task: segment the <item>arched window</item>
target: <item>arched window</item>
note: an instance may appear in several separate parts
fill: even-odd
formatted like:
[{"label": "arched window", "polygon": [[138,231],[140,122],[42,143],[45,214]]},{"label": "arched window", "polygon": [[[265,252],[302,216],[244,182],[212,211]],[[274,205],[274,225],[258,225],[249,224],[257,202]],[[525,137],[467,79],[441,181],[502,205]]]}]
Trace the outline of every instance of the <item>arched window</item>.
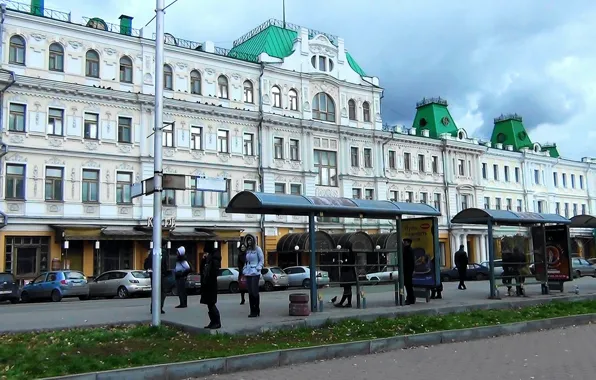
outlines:
[{"label": "arched window", "polygon": [[127,57],[128,56],[123,56],[120,60],[120,82],[125,83],[132,83],[133,81],[133,67],[131,58]]},{"label": "arched window", "polygon": [[88,77],[99,78],[100,74],[100,67],[99,54],[94,50],[89,50],[86,54],[86,76]]},{"label": "arched window", "polygon": [[64,51],[63,46],[59,43],[52,43],[49,47],[49,71],[55,71],[64,72]]},{"label": "arched window", "polygon": [[363,105],[363,118],[364,122],[370,122],[370,106],[368,102],[364,102]]},{"label": "arched window", "polygon": [[356,104],[354,100],[352,99],[351,98],[348,102],[349,116],[349,120],[357,120],[356,113]]},{"label": "arched window", "polygon": [[282,107],[281,95],[281,91],[279,87],[277,86],[273,86],[271,91],[272,93],[273,103],[273,107],[280,108]]},{"label": "arched window", "polygon": [[244,95],[244,102],[247,103],[254,103],[254,99],[253,94],[254,96],[253,89],[253,85],[251,81],[247,80],[243,83]]},{"label": "arched window", "polygon": [[190,82],[191,94],[201,95],[201,74],[196,70],[192,70],[190,74]]},{"label": "arched window", "polygon": [[335,105],[333,99],[327,94],[322,92],[315,95],[313,99],[312,111],[313,119],[331,122],[335,122]]},{"label": "arched window", "polygon": [[289,105],[290,110],[297,111],[298,109],[298,95],[296,90],[294,89],[290,89],[288,93]]},{"label": "arched window", "polygon": [[229,99],[228,86],[228,80],[224,75],[220,75],[218,78],[218,97],[222,99]]},{"label": "arched window", "polygon": [[25,65],[25,56],[26,46],[24,38],[17,35],[15,35],[10,38],[9,49],[9,63],[14,64]]},{"label": "arched window", "polygon": [[164,89],[169,90],[173,90],[173,72],[171,66],[167,65],[164,65],[163,73],[164,77]]}]

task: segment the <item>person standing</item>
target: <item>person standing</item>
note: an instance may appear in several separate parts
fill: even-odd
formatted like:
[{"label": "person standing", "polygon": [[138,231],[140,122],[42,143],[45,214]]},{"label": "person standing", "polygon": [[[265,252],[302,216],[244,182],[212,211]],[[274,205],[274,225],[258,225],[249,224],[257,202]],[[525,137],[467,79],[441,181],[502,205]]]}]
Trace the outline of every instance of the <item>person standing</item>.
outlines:
[{"label": "person standing", "polygon": [[201,296],[200,303],[207,305],[210,322],[205,328],[208,329],[217,329],[221,328],[221,322],[220,313],[216,305],[217,304],[218,292],[217,276],[221,266],[221,256],[218,249],[213,249],[207,254],[203,256],[200,273],[201,275]]},{"label": "person standing", "polygon": [[[333,297],[332,301],[335,307],[339,307],[352,308],[352,287],[356,279],[356,270],[355,266],[356,262],[356,256],[352,251],[346,253],[346,257],[341,268],[340,273],[340,277],[341,285],[343,289],[343,294],[341,299],[339,303],[335,303],[337,297]],[[343,302],[347,302],[345,306]]]},{"label": "person standing", "polygon": [[406,292],[406,305],[414,304],[416,300],[414,293],[413,286],[413,275],[415,267],[415,259],[413,250],[411,246],[412,240],[408,238],[403,240],[403,265],[404,285]]},{"label": "person standing", "polygon": [[466,290],[467,288],[465,284],[465,281],[467,277],[468,255],[464,249],[464,245],[460,245],[459,250],[455,254],[454,258],[455,264],[457,268],[460,280],[458,287],[459,290]]},{"label": "person standing", "polygon": [[256,244],[256,240],[254,236],[250,234],[245,236],[246,252],[246,261],[243,269],[243,273],[246,278],[247,287],[249,296],[250,311],[249,318],[254,318],[260,316],[260,305],[259,282],[264,264],[264,256],[260,247]]},{"label": "person standing", "polygon": [[[160,293],[160,304],[161,314],[165,314],[165,311],[163,309],[167,293],[168,288],[167,278],[168,280],[168,258],[164,255],[162,255],[161,260],[161,284]],[[144,269],[150,272],[150,275],[152,290],[154,285],[152,272],[153,270],[153,254],[150,250],[144,264]],[[152,302],[151,300],[150,313],[152,314],[153,310],[152,309]]]},{"label": "person standing", "polygon": [[175,268],[176,287],[178,291],[178,295],[180,303],[176,308],[187,308],[187,297],[186,282],[188,274],[191,272],[191,267],[187,260],[184,246],[180,246],[177,251],[177,260]]},{"label": "person standing", "polygon": [[246,246],[244,242],[241,242],[239,249],[240,252],[238,256],[238,260],[239,276],[238,281],[240,285],[239,288],[241,299],[240,305],[245,305],[245,296],[247,292],[246,282],[246,278],[244,276],[243,271],[246,261]]}]

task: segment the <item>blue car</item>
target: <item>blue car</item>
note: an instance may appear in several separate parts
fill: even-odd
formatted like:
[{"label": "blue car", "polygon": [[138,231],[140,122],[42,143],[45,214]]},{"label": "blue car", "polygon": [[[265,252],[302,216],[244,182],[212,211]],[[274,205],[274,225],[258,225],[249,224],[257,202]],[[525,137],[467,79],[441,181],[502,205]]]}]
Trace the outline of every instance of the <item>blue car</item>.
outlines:
[{"label": "blue car", "polygon": [[44,273],[39,276],[23,287],[21,294],[21,301],[28,302],[35,300],[50,300],[53,302],[60,302],[63,298],[74,297],[84,300],[89,298],[89,287],[85,275],[77,271],[66,270],[62,271],[55,271]]}]

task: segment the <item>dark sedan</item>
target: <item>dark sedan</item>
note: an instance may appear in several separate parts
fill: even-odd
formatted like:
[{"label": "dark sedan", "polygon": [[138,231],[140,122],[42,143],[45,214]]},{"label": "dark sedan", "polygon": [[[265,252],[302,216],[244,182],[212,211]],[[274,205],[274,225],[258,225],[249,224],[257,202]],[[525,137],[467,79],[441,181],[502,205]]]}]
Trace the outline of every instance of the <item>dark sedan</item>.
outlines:
[{"label": "dark sedan", "polygon": [[[489,268],[483,266],[479,264],[473,263],[468,265],[467,274],[467,280],[485,280],[489,278]],[[441,272],[441,278],[443,282],[454,281],[459,280],[459,274],[457,269],[458,268],[454,267],[450,269],[443,269]]]},{"label": "dark sedan", "polygon": [[18,303],[20,299],[19,287],[16,279],[13,274],[9,273],[0,273],[0,302],[9,301],[14,304]]}]

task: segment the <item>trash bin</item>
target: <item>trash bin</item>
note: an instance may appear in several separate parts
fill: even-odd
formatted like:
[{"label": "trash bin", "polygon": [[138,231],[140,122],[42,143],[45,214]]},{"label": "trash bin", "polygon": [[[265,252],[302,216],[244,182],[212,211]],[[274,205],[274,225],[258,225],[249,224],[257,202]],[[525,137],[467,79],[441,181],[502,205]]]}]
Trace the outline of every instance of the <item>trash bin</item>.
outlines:
[{"label": "trash bin", "polygon": [[289,295],[289,316],[310,316],[310,309],[309,304],[310,298],[308,294],[302,293],[295,293]]}]

